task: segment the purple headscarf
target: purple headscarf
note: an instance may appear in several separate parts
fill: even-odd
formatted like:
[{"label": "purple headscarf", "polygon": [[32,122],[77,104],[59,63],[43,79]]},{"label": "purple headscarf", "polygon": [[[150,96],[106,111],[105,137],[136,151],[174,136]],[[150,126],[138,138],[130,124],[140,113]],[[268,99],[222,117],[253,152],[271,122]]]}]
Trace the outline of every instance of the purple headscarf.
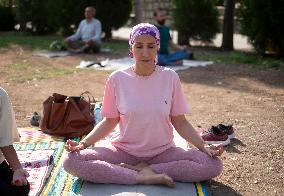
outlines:
[{"label": "purple headscarf", "polygon": [[[152,36],[156,39],[156,43],[158,47],[159,50],[160,46],[160,35],[159,31],[156,26],[153,25],[148,23],[142,23],[135,25],[132,29],[132,30],[130,34],[129,43],[130,49],[134,43],[135,40],[138,36],[143,35],[148,35]],[[133,54],[130,50],[129,55],[132,59],[133,58]],[[156,61],[157,63],[157,60]]]}]

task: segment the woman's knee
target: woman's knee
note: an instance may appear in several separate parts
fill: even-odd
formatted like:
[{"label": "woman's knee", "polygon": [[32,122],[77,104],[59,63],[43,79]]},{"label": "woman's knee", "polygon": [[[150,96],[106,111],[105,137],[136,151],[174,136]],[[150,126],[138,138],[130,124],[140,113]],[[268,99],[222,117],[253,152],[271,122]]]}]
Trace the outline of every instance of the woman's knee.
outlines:
[{"label": "woman's knee", "polygon": [[72,171],[72,167],[77,164],[74,162],[76,162],[75,153],[68,153],[65,157],[63,161],[63,168],[68,172]]},{"label": "woman's knee", "polygon": [[210,161],[207,165],[207,171],[209,175],[210,173],[210,178],[212,178],[216,177],[220,175],[223,169],[223,164],[221,160],[219,158],[215,157],[213,159],[212,157]]}]

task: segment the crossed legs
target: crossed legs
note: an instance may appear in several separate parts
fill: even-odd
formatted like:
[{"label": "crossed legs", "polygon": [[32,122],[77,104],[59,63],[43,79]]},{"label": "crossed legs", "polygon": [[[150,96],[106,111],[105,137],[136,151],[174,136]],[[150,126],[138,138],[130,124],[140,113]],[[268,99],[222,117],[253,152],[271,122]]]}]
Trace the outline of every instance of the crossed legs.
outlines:
[{"label": "crossed legs", "polygon": [[64,167],[66,171],[85,180],[97,183],[135,184],[162,184],[170,187],[174,186],[174,181],[178,181],[189,182],[206,180],[217,176],[221,173],[222,167],[221,161],[217,158],[212,158],[202,152],[195,150],[186,151],[179,148],[171,148],[157,156],[149,158],[139,158],[131,155],[121,150],[112,147],[108,148],[98,147],[92,150],[89,149],[74,153],[69,153],[64,162]]}]

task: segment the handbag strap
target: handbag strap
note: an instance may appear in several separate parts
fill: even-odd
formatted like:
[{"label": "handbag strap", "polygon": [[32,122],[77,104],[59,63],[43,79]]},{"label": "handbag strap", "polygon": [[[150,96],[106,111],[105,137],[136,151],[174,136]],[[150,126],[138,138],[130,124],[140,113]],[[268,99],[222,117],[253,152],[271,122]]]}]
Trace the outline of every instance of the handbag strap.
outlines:
[{"label": "handbag strap", "polygon": [[[64,119],[67,112],[66,109],[67,111],[67,106],[66,102],[68,101],[67,98],[69,97],[66,97],[64,101],[64,116],[63,114],[58,124],[54,127],[50,127],[48,123],[47,124],[47,128],[50,129],[59,129],[57,128],[61,125],[60,124]],[[50,105],[49,103],[50,107],[48,108],[48,112],[50,115],[50,112],[52,105],[55,101],[55,97],[53,96],[49,99]],[[50,120],[46,121],[49,122],[49,121]],[[50,117],[49,115],[48,118]]]},{"label": "handbag strap", "polygon": [[[97,102],[93,96],[89,91],[83,91],[85,92],[81,93],[80,97],[83,97],[83,99],[85,94],[88,98],[89,103],[96,103]],[[92,101],[91,99],[92,97]]]}]

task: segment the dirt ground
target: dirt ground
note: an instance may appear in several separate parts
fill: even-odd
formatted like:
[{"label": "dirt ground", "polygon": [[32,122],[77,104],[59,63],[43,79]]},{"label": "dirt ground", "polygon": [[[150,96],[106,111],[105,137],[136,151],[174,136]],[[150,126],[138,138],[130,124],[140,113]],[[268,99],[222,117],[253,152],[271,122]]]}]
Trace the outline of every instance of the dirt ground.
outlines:
[{"label": "dirt ground", "polygon": [[[183,87],[191,109],[191,114],[186,117],[195,126],[207,127],[221,123],[233,123],[236,130],[237,137],[227,146],[221,158],[224,164],[224,169],[221,175],[211,181],[212,195],[284,195],[284,159],[283,155],[284,149],[283,145],[284,133],[284,75],[283,71],[268,69],[262,69],[249,65],[235,65],[215,64],[210,66],[193,68],[179,72]],[[102,98],[105,81],[110,72],[93,70],[77,70],[73,68],[82,60],[108,57],[112,58],[126,55],[118,54],[112,55],[108,54],[72,56],[49,59],[49,58],[33,56],[31,50],[17,46],[6,48],[0,49],[0,83],[10,94],[14,106],[18,127],[30,126],[29,119],[34,111],[41,111],[42,102],[54,92],[70,95],[79,95],[82,91],[89,90],[96,98]],[[25,76],[46,75],[54,68],[61,69],[72,69],[69,73],[43,79],[34,78],[30,81],[25,80]]]}]

